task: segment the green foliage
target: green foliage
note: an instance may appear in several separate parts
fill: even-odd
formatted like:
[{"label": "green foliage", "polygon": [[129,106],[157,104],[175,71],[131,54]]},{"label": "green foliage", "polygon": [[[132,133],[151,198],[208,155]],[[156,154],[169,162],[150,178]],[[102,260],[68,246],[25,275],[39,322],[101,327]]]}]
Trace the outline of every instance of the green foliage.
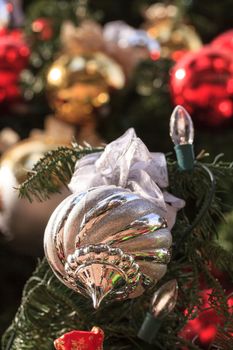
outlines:
[{"label": "green foliage", "polygon": [[75,144],[73,148],[64,147],[60,147],[56,150],[50,151],[46,153],[44,157],[40,159],[40,161],[35,164],[31,171],[27,180],[21,185],[19,189],[19,193],[21,197],[27,197],[31,201],[33,197],[41,201],[48,199],[50,194],[54,193],[59,192],[61,185],[67,185],[73,173],[76,161],[83,156],[95,152],[100,152],[101,148],[95,148],[95,149],[90,146],[84,148]]},{"label": "green foliage", "polygon": [[[222,192],[225,178],[232,175],[233,170],[230,164],[216,160],[208,165],[216,177],[216,190],[212,202],[206,207],[205,203],[210,187],[209,177],[202,167],[195,167],[193,172],[178,172],[176,163],[169,158],[168,163],[170,182],[170,189],[172,193],[186,200],[186,206],[179,214],[173,231],[174,243],[174,257],[168,267],[167,273],[159,285],[173,278],[177,279],[179,286],[179,296],[177,307],[166,319],[158,333],[155,344],[150,346],[137,338],[137,333],[148,309],[151,297],[155,287],[152,288],[139,298],[118,303],[104,304],[95,312],[91,305],[91,301],[84,298],[65,287],[53,274],[45,260],[41,262],[31,279],[27,283],[23,294],[22,303],[12,324],[3,338],[3,350],[44,350],[53,349],[53,340],[67,331],[74,329],[90,329],[94,324],[103,328],[106,334],[105,348],[109,350],[119,349],[123,350],[148,349],[180,349],[185,345],[190,349],[200,349],[196,346],[179,337],[179,333],[189,318],[194,318],[200,311],[202,307],[202,301],[199,293],[202,288],[212,289],[209,299],[211,306],[224,320],[227,327],[223,328],[219,327],[217,343],[225,349],[230,349],[232,341],[229,337],[229,331],[232,327],[232,318],[227,305],[227,301],[225,293],[219,282],[211,272],[210,265],[216,265],[224,269],[232,276],[233,272],[232,254],[220,247],[215,239],[217,235],[216,224],[222,216],[222,205],[220,193]],[[97,150],[87,148],[81,149],[76,146],[72,148],[62,148],[46,155],[34,168],[34,174],[21,186],[21,194],[30,198],[34,196],[42,199],[47,197],[57,189],[57,178],[62,183],[67,183],[72,175],[75,162],[80,156]],[[186,236],[177,252],[176,243],[187,227],[192,227],[192,231]],[[205,205],[205,209],[201,220],[192,225],[198,215]]]},{"label": "green foliage", "polygon": [[[27,8],[26,14],[25,33],[30,44],[31,52],[29,64],[28,68],[23,71],[21,75],[21,84],[26,100],[31,100],[35,98],[34,102],[41,98],[44,94],[45,80],[47,70],[60,48],[60,38],[59,38],[61,26],[64,21],[68,19],[77,23],[78,19],[75,12],[78,11],[81,1],[75,0],[70,1],[54,0],[39,0],[31,3]],[[51,37],[45,39],[42,35],[42,37],[33,30],[33,22],[36,20],[41,18],[47,20],[48,24],[51,28]]]}]

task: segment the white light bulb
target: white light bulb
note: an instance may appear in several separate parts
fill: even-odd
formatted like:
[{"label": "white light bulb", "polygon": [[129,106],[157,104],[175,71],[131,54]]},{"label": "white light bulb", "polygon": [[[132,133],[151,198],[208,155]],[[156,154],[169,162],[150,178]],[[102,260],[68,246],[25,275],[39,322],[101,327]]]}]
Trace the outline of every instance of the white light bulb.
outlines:
[{"label": "white light bulb", "polygon": [[188,113],[182,106],[178,105],[179,106],[176,106],[171,116],[170,123],[170,135],[175,145],[180,145],[191,144],[193,143],[194,135],[194,131],[192,119]]},{"label": "white light bulb", "polygon": [[152,301],[151,306],[152,315],[155,317],[160,317],[162,318],[167,316],[174,308],[176,304],[178,293],[178,288],[177,281],[174,279],[170,281],[161,286],[154,294]]}]

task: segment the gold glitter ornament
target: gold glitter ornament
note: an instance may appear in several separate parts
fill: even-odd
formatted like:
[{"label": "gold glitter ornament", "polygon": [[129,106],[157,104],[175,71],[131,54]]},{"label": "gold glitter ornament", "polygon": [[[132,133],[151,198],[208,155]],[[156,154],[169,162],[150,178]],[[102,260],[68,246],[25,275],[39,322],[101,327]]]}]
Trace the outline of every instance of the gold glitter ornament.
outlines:
[{"label": "gold glitter ornament", "polygon": [[61,55],[52,65],[49,69],[47,75],[47,90],[49,102],[57,117],[67,122],[79,125],[83,125],[92,119],[94,110],[99,108],[108,103],[111,91],[117,89],[123,88],[125,81],[125,77],[121,68],[115,61],[104,54],[99,52],[90,52],[88,53],[82,53],[73,56],[65,54]]},{"label": "gold glitter ornament", "polygon": [[171,58],[177,60],[184,54],[188,51],[196,51],[203,45],[198,35],[193,27],[185,24],[182,20],[181,15],[177,6],[173,5],[166,5],[162,3],[157,3],[150,6],[145,12],[145,17],[146,21],[143,26],[149,35],[160,43],[161,47],[161,57]]}]

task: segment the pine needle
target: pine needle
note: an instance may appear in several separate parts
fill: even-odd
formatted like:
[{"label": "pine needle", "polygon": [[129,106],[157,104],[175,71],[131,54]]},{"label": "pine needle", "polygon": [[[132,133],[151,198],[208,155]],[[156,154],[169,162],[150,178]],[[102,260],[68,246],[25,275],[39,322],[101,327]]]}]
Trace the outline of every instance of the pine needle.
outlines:
[{"label": "pine needle", "polygon": [[23,182],[19,188],[19,196],[22,198],[28,198],[29,202],[34,198],[40,201],[43,201],[48,199],[52,193],[59,193],[62,185],[66,186],[70,180],[73,173],[76,161],[82,157],[88,154],[102,151],[102,148],[83,147],[76,145],[73,148],[61,147],[55,150],[47,152],[44,157],[39,160],[28,174],[27,179]]}]

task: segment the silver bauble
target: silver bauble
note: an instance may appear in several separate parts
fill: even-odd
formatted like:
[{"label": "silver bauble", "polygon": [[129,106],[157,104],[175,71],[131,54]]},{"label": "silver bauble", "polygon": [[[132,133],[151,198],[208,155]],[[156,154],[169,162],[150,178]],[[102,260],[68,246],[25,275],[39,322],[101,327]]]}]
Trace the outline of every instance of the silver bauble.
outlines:
[{"label": "silver bauble", "polygon": [[56,209],[53,213],[46,228],[44,242],[47,259],[58,278],[70,288],[86,296],[92,297],[95,309],[105,297],[109,300],[132,298],[142,294],[146,287],[157,282],[166,272],[166,266],[170,259],[170,248],[172,239],[165,220],[156,213],[156,208],[153,203],[126,189],[114,186],[100,186],[80,194],[73,194],[66,198]]}]

